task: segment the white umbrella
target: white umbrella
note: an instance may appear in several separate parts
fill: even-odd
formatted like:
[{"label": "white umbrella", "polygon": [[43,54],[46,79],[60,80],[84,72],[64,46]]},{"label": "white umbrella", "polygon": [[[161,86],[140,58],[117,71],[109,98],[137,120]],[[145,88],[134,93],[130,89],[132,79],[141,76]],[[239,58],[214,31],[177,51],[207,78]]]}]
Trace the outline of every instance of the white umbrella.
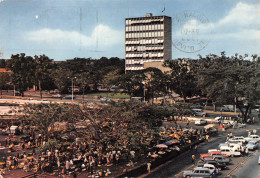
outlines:
[{"label": "white umbrella", "polygon": [[168,146],[164,144],[159,144],[155,146],[158,148],[168,148]]}]

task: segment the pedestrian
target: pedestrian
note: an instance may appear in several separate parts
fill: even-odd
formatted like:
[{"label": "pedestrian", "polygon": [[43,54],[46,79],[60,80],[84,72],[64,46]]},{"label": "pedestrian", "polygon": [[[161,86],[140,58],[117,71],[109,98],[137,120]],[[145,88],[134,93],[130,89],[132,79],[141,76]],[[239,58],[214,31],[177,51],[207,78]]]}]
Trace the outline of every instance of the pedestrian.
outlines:
[{"label": "pedestrian", "polygon": [[198,146],[196,144],[194,148],[195,152],[196,154],[197,152]]},{"label": "pedestrian", "polygon": [[249,152],[249,151],[247,147],[246,146],[245,153],[247,157]]},{"label": "pedestrian", "polygon": [[243,157],[245,153],[245,149],[243,145],[241,148],[241,153]]},{"label": "pedestrian", "polygon": [[195,159],[196,159],[195,155],[192,155],[192,164],[195,165]]},{"label": "pedestrian", "polygon": [[150,173],[151,167],[151,162],[148,162],[147,165],[147,169],[148,173]]},{"label": "pedestrian", "polygon": [[208,144],[209,139],[209,135],[207,133],[206,137],[206,141]]},{"label": "pedestrian", "polygon": [[213,178],[217,178],[217,171],[215,167],[213,173]]}]

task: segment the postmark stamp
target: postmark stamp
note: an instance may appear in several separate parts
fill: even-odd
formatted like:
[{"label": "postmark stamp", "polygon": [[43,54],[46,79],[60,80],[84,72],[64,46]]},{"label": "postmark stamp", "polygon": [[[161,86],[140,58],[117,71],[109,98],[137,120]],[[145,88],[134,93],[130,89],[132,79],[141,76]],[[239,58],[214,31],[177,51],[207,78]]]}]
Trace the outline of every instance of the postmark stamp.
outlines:
[{"label": "postmark stamp", "polygon": [[173,23],[173,40],[172,45],[177,49],[183,52],[188,53],[194,53],[199,51],[205,48],[208,44],[210,40],[210,36],[211,32],[210,24],[208,18],[206,17],[201,13],[194,11],[186,11],[179,13],[174,16],[172,21]]}]

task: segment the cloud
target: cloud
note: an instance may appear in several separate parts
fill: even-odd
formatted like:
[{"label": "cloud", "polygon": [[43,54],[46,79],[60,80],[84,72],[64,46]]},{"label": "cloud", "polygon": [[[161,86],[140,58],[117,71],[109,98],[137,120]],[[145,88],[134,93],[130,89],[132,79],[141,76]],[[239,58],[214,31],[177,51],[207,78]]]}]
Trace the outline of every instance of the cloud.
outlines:
[{"label": "cloud", "polygon": [[72,46],[70,45],[78,46],[94,48],[102,48],[117,44],[121,42],[124,38],[123,37],[123,32],[116,30],[114,30],[109,27],[102,24],[98,25],[97,25],[89,36],[80,33],[76,31],[68,31],[57,29],[52,29],[46,28],[36,31],[27,32],[25,36],[25,38],[31,41],[42,42],[53,46],[60,45],[65,45]]},{"label": "cloud", "polygon": [[245,49],[248,47],[252,48],[253,45],[255,49],[260,48],[260,20],[259,22],[260,14],[260,3],[256,4],[247,4],[242,2],[238,2],[235,7],[231,9],[229,13],[226,16],[214,23],[200,24],[200,32],[207,32],[212,31],[210,38],[216,40],[222,40],[224,44],[227,39],[228,43],[232,40],[235,44],[235,41],[244,41]]},{"label": "cloud", "polygon": [[217,26],[230,25],[235,25],[244,26],[252,24],[260,24],[259,22],[260,4],[254,5],[250,5],[245,3],[239,2],[229,13],[227,16],[222,19],[216,24]]}]

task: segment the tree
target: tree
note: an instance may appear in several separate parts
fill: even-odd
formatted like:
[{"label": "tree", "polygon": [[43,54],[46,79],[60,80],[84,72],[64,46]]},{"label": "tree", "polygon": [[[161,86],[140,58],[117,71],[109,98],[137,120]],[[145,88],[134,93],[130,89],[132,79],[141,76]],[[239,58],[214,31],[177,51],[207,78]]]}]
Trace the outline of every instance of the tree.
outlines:
[{"label": "tree", "polygon": [[160,70],[156,68],[150,68],[143,70],[144,76],[143,85],[143,89],[145,92],[145,96],[148,100],[151,98],[152,98],[152,102],[155,97],[157,97],[156,98],[160,96],[164,96],[164,95],[166,92],[166,82],[165,77],[161,70]]},{"label": "tree", "polygon": [[34,61],[32,57],[30,56],[25,56],[24,52],[20,54],[12,55],[10,60],[7,61],[6,67],[12,71],[11,78],[13,85],[17,86],[17,87],[22,95],[23,97],[24,95],[24,91],[29,87],[31,87],[34,80]]},{"label": "tree", "polygon": [[165,75],[167,82],[167,88],[172,91],[173,91],[178,94],[183,98],[184,102],[186,102],[186,98],[194,96],[198,94],[198,92],[196,80],[194,73],[194,72],[191,67],[191,63],[190,60],[185,60],[180,58],[176,60],[169,60],[164,62],[164,66],[167,67],[171,69],[168,73],[167,71]]},{"label": "tree", "polygon": [[57,68],[53,70],[52,69],[51,77],[53,78],[54,82],[54,83],[61,92],[64,92],[66,89],[67,84],[70,82],[70,78],[73,76],[73,72],[67,69],[63,69],[60,67]]},{"label": "tree", "polygon": [[0,83],[1,94],[2,96],[2,91],[3,87],[7,86],[10,82],[10,74],[6,72],[0,72],[0,80],[1,78]]},{"label": "tree", "polygon": [[77,108],[79,107],[76,105],[62,104],[54,103],[50,104],[52,103],[44,104],[46,103],[43,103],[39,104],[28,104],[24,105],[22,110],[24,114],[24,118],[32,122],[34,126],[37,126],[41,134],[49,136],[49,135],[55,131],[54,126],[55,122],[63,122],[74,123],[79,119],[81,119],[82,115],[82,114]]},{"label": "tree", "polygon": [[43,82],[49,79],[50,77],[50,71],[52,68],[52,60],[48,57],[44,55],[42,55],[39,57],[35,55],[34,59],[35,61],[35,79],[38,83],[39,88],[40,92],[40,98],[42,98],[42,88]]},{"label": "tree", "polygon": [[138,96],[143,96],[144,86],[145,75],[144,75],[143,71],[131,71],[133,72],[128,72],[125,74],[121,75],[117,83],[117,85],[123,88],[131,97]]},{"label": "tree", "polygon": [[104,75],[103,79],[103,83],[106,87],[109,91],[110,89],[114,84],[115,86],[117,82],[122,74],[122,71],[120,69],[116,68],[116,69],[110,71],[106,74]]},{"label": "tree", "polygon": [[256,56],[252,56],[254,60],[246,60],[247,55],[243,56],[239,56],[236,54],[235,56],[227,57],[223,51],[220,56],[214,55],[208,55],[204,58],[200,57],[200,64],[198,70],[199,85],[203,93],[216,104],[228,104],[233,103],[238,107],[241,112],[245,122],[247,121],[248,112],[256,103],[260,98],[259,62],[260,60]]}]

